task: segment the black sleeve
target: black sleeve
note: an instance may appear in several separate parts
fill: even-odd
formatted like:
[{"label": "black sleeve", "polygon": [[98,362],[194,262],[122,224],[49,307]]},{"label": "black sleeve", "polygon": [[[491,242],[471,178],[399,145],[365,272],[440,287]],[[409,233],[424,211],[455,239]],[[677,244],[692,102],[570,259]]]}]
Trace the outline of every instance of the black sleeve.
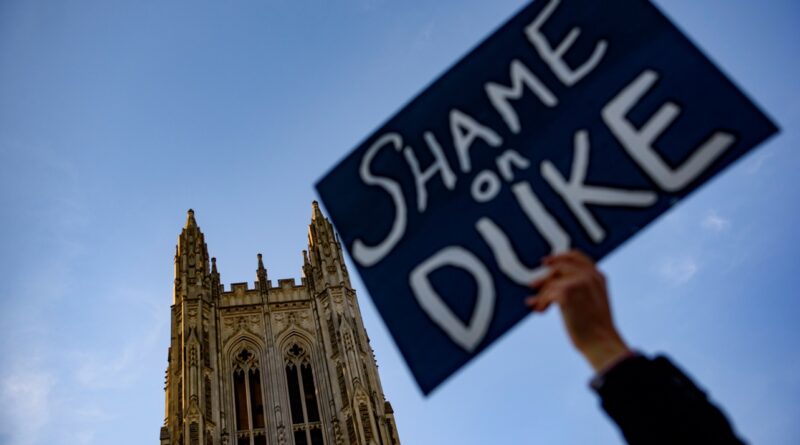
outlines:
[{"label": "black sleeve", "polygon": [[744,444],[736,435],[723,413],[708,400],[705,394],[682,372],[663,356],[651,359],[637,354],[621,362],[606,373],[595,388],[601,398],[603,408],[619,427],[630,445],[649,444]]}]

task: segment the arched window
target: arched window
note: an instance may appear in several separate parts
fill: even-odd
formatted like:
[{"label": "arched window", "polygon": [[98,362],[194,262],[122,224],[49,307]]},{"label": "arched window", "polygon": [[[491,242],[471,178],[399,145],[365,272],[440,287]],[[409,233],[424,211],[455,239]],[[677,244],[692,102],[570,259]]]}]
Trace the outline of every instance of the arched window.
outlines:
[{"label": "arched window", "polygon": [[373,436],[368,407],[366,403],[362,401],[359,404],[359,412],[364,433],[365,440],[369,443],[372,440]]},{"label": "arched window", "polygon": [[189,427],[190,435],[190,445],[200,445],[199,440],[199,427],[197,422],[192,422]]},{"label": "arched window", "polygon": [[257,358],[253,352],[245,347],[240,350],[233,358],[233,368],[234,404],[236,427],[236,445],[266,445],[264,406],[262,395],[261,375]]},{"label": "arched window", "polygon": [[204,400],[205,414],[207,419],[211,420],[213,414],[212,409],[211,378],[207,375],[204,380]]},{"label": "arched window", "polygon": [[289,395],[295,445],[324,445],[323,437],[321,428],[320,417],[314,378],[309,356],[305,350],[297,344],[293,344],[286,352],[286,372]]}]

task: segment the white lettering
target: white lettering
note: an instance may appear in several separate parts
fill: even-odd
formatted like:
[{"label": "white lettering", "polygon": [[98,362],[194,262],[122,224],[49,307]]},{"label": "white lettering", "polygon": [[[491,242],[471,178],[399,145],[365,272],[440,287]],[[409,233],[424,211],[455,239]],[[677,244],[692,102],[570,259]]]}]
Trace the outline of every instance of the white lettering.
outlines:
[{"label": "white lettering", "polygon": [[[547,268],[543,266],[532,269],[524,265],[514,251],[511,242],[499,227],[489,218],[483,217],[476,224],[476,228],[491,249],[500,269],[513,281],[521,285],[527,285],[547,274]],[[513,185],[512,190],[526,215],[550,246],[552,253],[563,252],[569,248],[570,240],[569,236],[547,210],[532,190],[529,183],[525,182]]]},{"label": "white lettering", "polygon": [[665,191],[673,192],[681,190],[697,177],[718,157],[727,149],[736,142],[736,138],[729,133],[717,131],[704,143],[694,151],[682,165],[674,169],[666,163],[654,149],[653,144],[680,113],[680,107],[671,102],[665,103],[638,131],[625,116],[660,77],[655,71],[645,70],[602,109],[603,120],[628,153],[640,167],[644,169],[655,183]]},{"label": "white lettering", "polygon": [[587,208],[586,204],[627,206],[636,207],[646,207],[656,203],[657,194],[650,191],[644,191],[617,189],[586,185],[584,182],[588,168],[590,146],[588,133],[585,129],[575,133],[574,150],[574,157],[569,182],[567,182],[561,174],[549,160],[541,163],[541,174],[553,188],[564,200],[576,216],[584,229],[595,243],[601,242],[605,237],[605,232]]},{"label": "white lettering", "polygon": [[520,169],[526,169],[530,166],[530,162],[520,154],[513,150],[507,150],[499,156],[496,160],[497,167],[500,172],[503,179],[509,182],[514,179],[514,174],[512,170],[512,165]]},{"label": "white lettering", "polygon": [[[472,352],[486,335],[493,315],[495,300],[495,290],[491,274],[476,256],[464,248],[456,246],[451,246],[443,249],[414,268],[410,274],[409,282],[415,297],[422,308],[435,323],[457,344],[468,352]],[[429,275],[435,270],[446,266],[458,267],[470,273],[477,285],[477,299],[469,323],[465,325],[450,309],[437,293],[430,282]]]},{"label": "white lettering", "polygon": [[588,74],[599,64],[607,49],[608,45],[605,40],[598,41],[589,59],[582,65],[575,70],[571,69],[563,59],[564,54],[570,49],[581,33],[580,28],[572,28],[563,41],[554,49],[541,32],[541,28],[550,17],[559,4],[561,0],[551,0],[536,19],[526,27],[525,31],[529,41],[533,44],[540,56],[548,65],[560,81],[567,86],[572,86]]},{"label": "white lettering", "polygon": [[406,225],[406,206],[400,185],[395,181],[386,177],[373,175],[370,169],[370,164],[379,150],[390,144],[399,152],[402,148],[402,137],[396,133],[389,133],[382,136],[370,146],[363,158],[359,170],[361,179],[365,184],[378,186],[384,189],[392,198],[395,210],[395,217],[389,233],[385,239],[376,246],[367,246],[360,238],[354,241],[352,250],[354,258],[364,267],[372,266],[383,259],[394,247],[400,240],[404,234]]},{"label": "white lettering", "polygon": [[486,84],[485,89],[487,95],[494,107],[504,120],[511,131],[515,134],[519,133],[520,129],[520,125],[519,118],[512,106],[509,104],[509,100],[517,100],[521,98],[524,92],[523,87],[525,86],[535,93],[542,103],[549,107],[555,107],[558,103],[558,99],[521,61],[514,59],[510,65],[511,88],[500,84],[491,82]]},{"label": "white lettering", "polygon": [[440,172],[444,184],[448,190],[452,190],[456,183],[456,177],[451,168],[443,152],[441,147],[435,137],[431,132],[424,132],[424,138],[429,148],[434,157],[435,161],[423,172],[420,168],[419,162],[410,146],[406,147],[403,152],[406,160],[410,167],[415,180],[417,195],[417,201],[418,211],[421,213],[425,211],[427,204],[427,194],[426,183],[434,176]]},{"label": "white lettering", "polygon": [[471,192],[473,197],[477,202],[482,203],[487,202],[496,197],[500,190],[501,184],[499,179],[496,174],[488,170],[483,170],[475,178],[471,186]]},{"label": "white lettering", "polygon": [[454,108],[450,113],[450,127],[453,141],[458,157],[461,169],[465,173],[471,171],[471,161],[469,153],[469,149],[477,138],[482,138],[489,146],[496,147],[502,145],[502,138],[490,128],[481,124],[468,115]]}]

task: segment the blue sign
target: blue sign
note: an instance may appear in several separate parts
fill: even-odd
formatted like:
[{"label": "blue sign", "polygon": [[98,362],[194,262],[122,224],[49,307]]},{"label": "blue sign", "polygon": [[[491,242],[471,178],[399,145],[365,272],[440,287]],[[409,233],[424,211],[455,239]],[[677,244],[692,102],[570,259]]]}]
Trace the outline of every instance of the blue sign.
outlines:
[{"label": "blue sign", "polygon": [[646,0],[538,0],[530,4],[432,84],[355,149],[317,184],[318,192],[377,307],[424,393],[432,390],[529,313],[522,300],[531,292],[526,285],[544,273],[539,261],[545,255],[577,247],[598,261],[681,199],[777,131],[777,127],[668,20]]}]

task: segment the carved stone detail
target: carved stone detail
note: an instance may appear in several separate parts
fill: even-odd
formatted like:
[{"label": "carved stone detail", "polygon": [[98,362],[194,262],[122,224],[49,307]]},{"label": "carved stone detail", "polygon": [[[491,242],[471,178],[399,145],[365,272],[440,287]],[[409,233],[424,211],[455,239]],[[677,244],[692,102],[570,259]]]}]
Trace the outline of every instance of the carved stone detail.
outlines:
[{"label": "carved stone detail", "polygon": [[278,437],[278,444],[281,445],[286,445],[287,443],[285,428],[285,427],[282,423],[277,427]]},{"label": "carved stone detail", "polygon": [[190,329],[196,327],[197,325],[197,318],[198,312],[197,308],[193,307],[189,307],[187,311],[187,323]]},{"label": "carved stone detail", "polygon": [[334,436],[335,444],[338,445],[344,445],[344,439],[340,424],[338,418],[334,418],[332,421],[333,428],[334,432]]},{"label": "carved stone detail", "polygon": [[191,346],[190,349],[190,366],[196,366],[198,361],[197,353],[197,349],[195,346]]},{"label": "carved stone detail", "polygon": [[223,318],[222,338],[224,343],[233,336],[242,332],[246,332],[258,336],[261,331],[260,326],[260,316],[257,314],[244,314],[239,316]]},{"label": "carved stone detail", "polygon": [[308,310],[297,310],[295,311],[289,311],[275,312],[272,317],[273,323],[273,329],[276,334],[280,335],[288,329],[293,326],[299,327],[309,332],[313,332],[314,325]]},{"label": "carved stone detail", "polygon": [[343,334],[346,349],[351,351],[354,350],[353,341],[353,340],[352,336],[350,332],[345,332],[344,335]]}]

